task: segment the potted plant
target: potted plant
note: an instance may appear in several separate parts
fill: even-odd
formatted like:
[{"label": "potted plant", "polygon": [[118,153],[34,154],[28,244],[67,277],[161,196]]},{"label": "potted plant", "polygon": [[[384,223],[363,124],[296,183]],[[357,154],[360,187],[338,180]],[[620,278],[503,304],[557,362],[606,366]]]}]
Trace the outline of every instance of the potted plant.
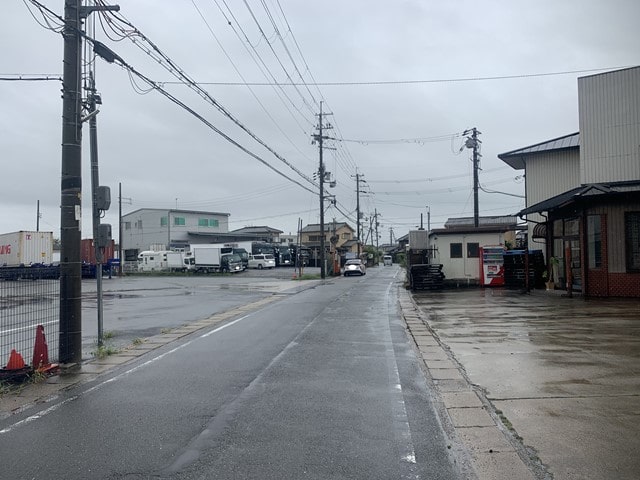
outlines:
[{"label": "potted plant", "polygon": [[550,257],[549,262],[547,270],[543,272],[543,277],[545,284],[547,290],[555,290],[555,278],[557,277],[558,271],[559,259],[556,257]]}]

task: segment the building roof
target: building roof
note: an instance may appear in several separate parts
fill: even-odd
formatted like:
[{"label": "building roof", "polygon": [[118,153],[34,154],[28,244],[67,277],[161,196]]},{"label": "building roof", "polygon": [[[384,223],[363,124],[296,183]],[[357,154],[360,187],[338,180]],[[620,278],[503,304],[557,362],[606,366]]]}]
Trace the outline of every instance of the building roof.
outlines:
[{"label": "building roof", "polygon": [[544,152],[563,150],[568,149],[579,148],[580,142],[580,134],[578,132],[567,135],[528,146],[497,155],[502,160],[513,168],[520,170],[525,168],[524,157],[533,154]]},{"label": "building roof", "polygon": [[137,213],[147,211],[168,212],[172,214],[188,214],[207,215],[211,215],[224,216],[229,217],[231,213],[215,212],[205,211],[176,209],[170,208],[166,209],[158,208],[141,208],[125,214],[123,214],[123,217],[129,216]]},{"label": "building roof", "polygon": [[445,223],[444,228],[432,229],[428,235],[458,234],[465,233],[502,233],[509,231],[514,231],[518,229],[517,223],[518,219],[514,214],[509,216],[491,216],[479,217],[479,227],[474,227],[474,217],[450,218]]},{"label": "building roof", "polygon": [[244,227],[231,231],[234,233],[259,233],[257,234],[266,233],[275,233],[280,234],[284,232],[273,227],[263,226],[248,226]]},{"label": "building roof", "polygon": [[[336,222],[335,224],[332,222],[327,222],[324,226],[325,232],[331,232],[334,228],[334,224],[336,229],[339,229],[345,227],[349,228],[353,233],[354,229],[351,226],[344,222]],[[309,233],[320,232],[320,224],[310,224],[301,229],[301,233]]]},{"label": "building roof", "polygon": [[640,181],[626,181],[619,182],[592,184],[585,184],[567,191],[526,208],[517,214],[521,217],[527,214],[545,212],[561,208],[583,198],[590,197],[596,195],[606,195],[610,196],[624,194],[631,192],[640,192]]},{"label": "building roof", "polygon": [[[515,226],[518,220],[516,215],[511,215],[507,216],[479,216],[479,226],[485,227],[490,226]],[[474,227],[474,217],[461,217],[459,218],[448,218],[443,227],[445,228]]]}]

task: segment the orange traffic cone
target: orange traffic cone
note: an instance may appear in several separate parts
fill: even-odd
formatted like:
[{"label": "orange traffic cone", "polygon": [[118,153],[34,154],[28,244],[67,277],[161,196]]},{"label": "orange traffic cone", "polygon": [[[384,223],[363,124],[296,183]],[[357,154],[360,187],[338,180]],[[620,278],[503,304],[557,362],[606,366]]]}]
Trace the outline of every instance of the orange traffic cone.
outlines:
[{"label": "orange traffic cone", "polygon": [[32,368],[36,369],[45,368],[49,366],[48,348],[45,337],[44,332],[44,328],[41,324],[37,326],[36,337],[34,346]]},{"label": "orange traffic cone", "polygon": [[25,364],[23,359],[21,355],[14,349],[11,350],[9,361],[6,366],[6,370],[19,370],[24,368]]}]

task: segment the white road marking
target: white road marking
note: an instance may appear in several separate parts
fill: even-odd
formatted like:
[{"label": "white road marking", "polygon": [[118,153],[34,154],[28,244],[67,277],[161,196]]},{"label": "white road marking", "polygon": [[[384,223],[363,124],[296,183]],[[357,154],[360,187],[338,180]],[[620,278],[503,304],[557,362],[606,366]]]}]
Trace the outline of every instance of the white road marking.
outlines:
[{"label": "white road marking", "polygon": [[104,381],[78,394],[61,401],[39,412],[24,419],[14,423],[0,430],[0,434],[5,434],[10,432],[21,426],[25,425],[41,418],[57,410],[66,404],[76,400],[82,396],[96,391],[109,384],[127,376],[168,356],[190,345],[200,339],[205,338],[237,323],[258,312],[253,312],[221,326],[201,335],[149,360]]},{"label": "white road marking", "polygon": [[[388,370],[395,390],[392,394],[392,409],[394,417],[395,431],[402,461],[412,464],[416,464],[415,448],[413,444],[406,406],[404,399],[400,377],[390,332],[389,330],[388,346],[386,352]],[[390,283],[386,293],[387,300],[394,283]],[[420,478],[417,475],[413,478]]]}]

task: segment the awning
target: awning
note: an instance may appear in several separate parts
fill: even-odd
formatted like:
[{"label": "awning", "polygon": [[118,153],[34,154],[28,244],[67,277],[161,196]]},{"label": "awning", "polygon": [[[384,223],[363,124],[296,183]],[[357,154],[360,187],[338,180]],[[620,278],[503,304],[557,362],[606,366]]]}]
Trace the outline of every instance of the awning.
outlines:
[{"label": "awning", "polygon": [[535,239],[546,239],[547,237],[547,223],[539,223],[534,226],[532,234],[532,238]]}]

